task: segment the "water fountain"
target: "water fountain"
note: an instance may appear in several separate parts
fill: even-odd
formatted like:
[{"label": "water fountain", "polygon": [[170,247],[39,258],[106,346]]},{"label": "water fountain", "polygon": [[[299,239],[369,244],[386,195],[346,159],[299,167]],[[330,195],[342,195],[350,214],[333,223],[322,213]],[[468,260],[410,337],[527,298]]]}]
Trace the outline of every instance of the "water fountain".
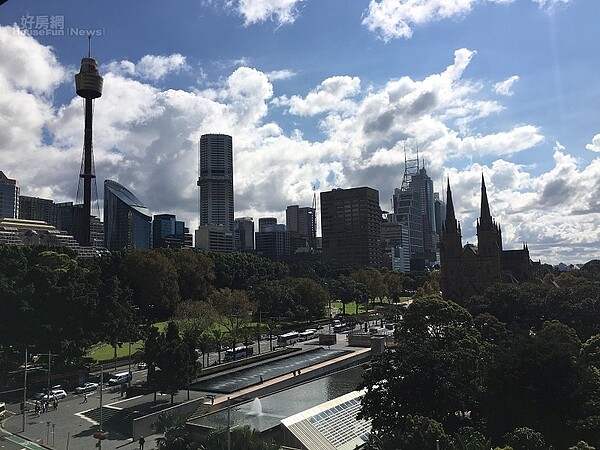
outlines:
[{"label": "water fountain", "polygon": [[262,415],[262,404],[259,398],[257,396],[253,401],[251,405],[249,410],[248,415],[254,416],[258,416]]}]

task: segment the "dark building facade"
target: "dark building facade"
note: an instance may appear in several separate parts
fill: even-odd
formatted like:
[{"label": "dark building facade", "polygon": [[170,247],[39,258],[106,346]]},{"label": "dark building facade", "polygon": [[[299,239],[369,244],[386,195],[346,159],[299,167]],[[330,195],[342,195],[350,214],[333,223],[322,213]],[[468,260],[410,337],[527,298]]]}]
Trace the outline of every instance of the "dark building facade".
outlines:
[{"label": "dark building facade", "polygon": [[234,203],[233,180],[233,145],[231,136],[222,134],[206,134],[201,136],[199,144],[199,177],[197,183],[199,190],[199,226],[214,225],[221,226],[233,233],[234,227]]},{"label": "dark building facade", "polygon": [[254,222],[252,217],[243,217],[234,219],[234,246],[237,251],[244,252],[249,252],[254,250]]},{"label": "dark building facade", "polygon": [[501,228],[492,218],[488,201],[485,183],[482,175],[480,216],[477,222],[477,246],[472,244],[462,245],[461,228],[455,216],[452,194],[449,183],[447,188],[446,219],[443,225],[440,249],[441,263],[441,276],[440,283],[443,297],[450,300],[460,302],[472,296],[481,294],[492,284],[500,282],[519,282],[527,280],[530,276],[531,268],[528,246],[524,244],[522,249],[509,251],[503,250]]},{"label": "dark building facade", "polygon": [[322,239],[322,250],[323,260],[361,266],[381,267],[381,232],[382,214],[379,202],[379,192],[369,187],[360,187],[348,189],[337,189],[320,193],[321,209]]},{"label": "dark building facade", "polygon": [[158,215],[154,215],[152,225],[152,248],[181,248],[186,246],[186,242],[185,223],[182,221],[177,221],[175,215],[171,214],[162,214]]},{"label": "dark building facade", "polygon": [[286,207],[286,228],[290,233],[292,237],[292,251],[296,251],[300,248],[306,248],[312,250],[316,247],[316,210],[312,207],[300,207],[297,205],[291,205]]},{"label": "dark building facade", "polygon": [[151,216],[147,207],[130,191],[115,181],[105,179],[104,188],[104,234],[105,246],[110,250],[137,249],[147,249],[151,247]]},{"label": "dark building facade", "polygon": [[50,199],[46,199],[35,197],[21,195],[19,198],[19,219],[30,220],[39,220],[56,226],[57,218],[57,209],[54,201]]}]

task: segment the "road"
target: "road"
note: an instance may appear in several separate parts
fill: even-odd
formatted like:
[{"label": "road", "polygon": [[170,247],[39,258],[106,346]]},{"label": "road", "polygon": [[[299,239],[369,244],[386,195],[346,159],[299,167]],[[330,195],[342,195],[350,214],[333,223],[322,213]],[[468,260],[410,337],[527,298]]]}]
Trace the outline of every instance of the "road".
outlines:
[{"label": "road", "polygon": [[44,448],[34,443],[15,435],[0,435],[0,449],[5,450],[45,450]]}]

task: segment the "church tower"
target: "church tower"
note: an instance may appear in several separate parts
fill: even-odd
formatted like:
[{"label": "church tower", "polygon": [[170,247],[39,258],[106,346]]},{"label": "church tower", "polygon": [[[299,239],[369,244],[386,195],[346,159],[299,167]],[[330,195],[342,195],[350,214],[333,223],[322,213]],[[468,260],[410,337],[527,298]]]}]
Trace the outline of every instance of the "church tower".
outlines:
[{"label": "church tower", "polygon": [[451,189],[448,179],[447,191],[446,210],[446,218],[442,225],[442,233],[440,245],[441,272],[440,285],[444,299],[453,299],[462,298],[462,294],[460,286],[461,272],[462,242],[460,223],[456,220]]},{"label": "church tower", "polygon": [[502,248],[502,240],[500,227],[493,219],[491,215],[484,178],[482,173],[481,190],[481,203],[480,216],[477,222],[477,232],[479,261],[480,265],[477,280],[479,284],[488,285],[502,280],[501,262]]}]

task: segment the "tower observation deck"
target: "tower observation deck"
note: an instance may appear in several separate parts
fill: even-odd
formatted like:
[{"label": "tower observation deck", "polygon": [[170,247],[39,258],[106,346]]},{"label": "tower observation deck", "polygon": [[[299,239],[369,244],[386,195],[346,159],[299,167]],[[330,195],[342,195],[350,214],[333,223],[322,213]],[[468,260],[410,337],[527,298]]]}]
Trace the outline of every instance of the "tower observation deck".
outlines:
[{"label": "tower observation deck", "polygon": [[102,96],[103,80],[99,73],[98,63],[90,55],[90,51],[87,56],[82,59],[80,71],[75,77],[76,93],[84,99],[85,110],[84,148],[80,176],[80,180],[77,197],[79,198],[79,188],[83,181],[83,201],[82,236],[80,244],[83,246],[91,246],[90,222],[91,224],[92,180],[95,180],[95,174],[93,157],[92,140],[93,106],[93,100]]}]

